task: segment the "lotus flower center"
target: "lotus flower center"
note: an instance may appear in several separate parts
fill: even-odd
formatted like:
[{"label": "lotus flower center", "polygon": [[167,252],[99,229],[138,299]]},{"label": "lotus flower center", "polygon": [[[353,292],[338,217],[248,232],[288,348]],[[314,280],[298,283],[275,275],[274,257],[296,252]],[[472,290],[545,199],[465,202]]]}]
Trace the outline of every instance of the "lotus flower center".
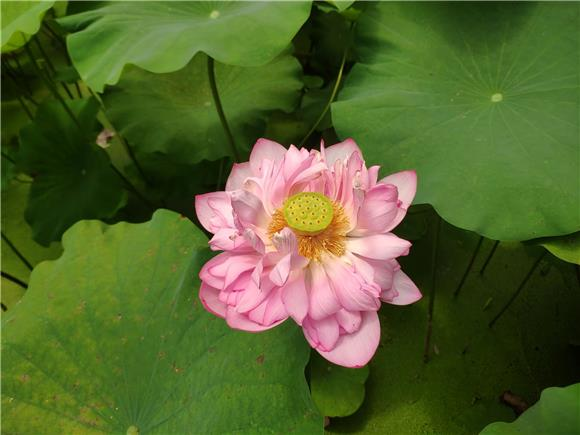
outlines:
[{"label": "lotus flower center", "polygon": [[320,193],[312,192],[304,192],[293,195],[286,200],[283,206],[284,217],[289,227],[294,230],[302,234],[309,235],[314,235],[319,233],[326,229],[331,223],[334,215],[333,204],[330,199]]}]

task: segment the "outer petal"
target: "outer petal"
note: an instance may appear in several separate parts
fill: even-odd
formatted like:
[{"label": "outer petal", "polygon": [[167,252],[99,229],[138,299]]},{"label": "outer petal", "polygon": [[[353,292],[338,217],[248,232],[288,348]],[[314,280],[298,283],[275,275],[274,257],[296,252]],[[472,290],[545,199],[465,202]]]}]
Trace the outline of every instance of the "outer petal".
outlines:
[{"label": "outer petal", "polygon": [[226,314],[227,307],[225,303],[221,302],[218,298],[219,294],[219,290],[215,288],[210,286],[203,281],[200,288],[199,296],[201,301],[203,305],[209,312],[222,318],[224,318]]},{"label": "outer petal", "polygon": [[242,330],[250,332],[258,332],[267,330],[273,328],[287,319],[282,319],[277,322],[271,324],[266,326],[259,324],[252,320],[245,314],[241,314],[236,312],[232,307],[228,307],[225,318],[227,323],[231,328],[236,329]]},{"label": "outer petal", "polygon": [[415,196],[417,187],[417,178],[416,171],[412,170],[408,170],[392,174],[380,180],[379,183],[384,184],[392,184],[397,187],[399,194],[399,199],[402,203],[403,208],[406,210],[411,204]]},{"label": "outer petal", "polygon": [[[402,270],[398,270],[394,276],[393,288],[395,289],[398,295],[391,300],[380,298],[388,303],[396,305],[407,305],[416,302],[422,298],[421,292],[413,282]],[[387,292],[383,292],[384,295]]]},{"label": "outer petal", "polygon": [[235,163],[230,174],[226,183],[226,191],[230,191],[237,190],[242,188],[245,180],[253,175],[249,162],[244,162],[242,163]]},{"label": "outer petal", "polygon": [[362,321],[359,329],[353,333],[340,336],[333,350],[327,351],[316,349],[323,357],[335,364],[347,367],[357,368],[366,365],[374,355],[378,346],[380,338],[380,324],[378,314],[374,311],[362,312]]},{"label": "outer petal", "polygon": [[392,234],[377,234],[369,236],[356,238],[347,238],[346,244],[348,250],[354,253],[368,258],[380,260],[386,260],[393,259],[402,255],[407,255],[411,246],[411,243]]},{"label": "outer petal", "polygon": [[286,152],[286,148],[276,142],[261,138],[255,144],[250,155],[249,163],[253,172],[256,174],[261,174],[262,162],[265,159],[276,162],[280,162],[283,158]]},{"label": "outer petal", "polygon": [[334,348],[339,338],[339,324],[335,316],[330,316],[323,319],[315,320],[307,317],[302,324],[305,336],[311,345],[311,346],[320,351],[329,351]]},{"label": "outer petal", "polygon": [[337,160],[341,160],[343,161],[349,158],[354,152],[359,152],[362,156],[362,152],[354,140],[349,138],[344,141],[325,148],[323,144],[321,144],[321,152],[325,159],[328,167],[332,167]]},{"label": "outer petal", "polygon": [[213,192],[201,195],[196,195],[195,200],[195,204],[196,214],[200,222],[206,230],[212,233],[216,233],[220,229],[233,227],[233,223],[232,206],[229,194],[225,192]]}]

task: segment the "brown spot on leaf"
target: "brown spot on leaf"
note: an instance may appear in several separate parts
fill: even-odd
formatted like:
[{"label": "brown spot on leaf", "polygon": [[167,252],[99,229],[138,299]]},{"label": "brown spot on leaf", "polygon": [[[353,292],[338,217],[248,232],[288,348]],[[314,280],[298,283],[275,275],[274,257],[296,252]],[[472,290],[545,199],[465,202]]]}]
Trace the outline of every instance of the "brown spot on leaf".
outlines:
[{"label": "brown spot on leaf", "polygon": [[261,365],[265,362],[264,361],[265,358],[263,354],[259,355],[256,359],[256,362],[260,365]]}]

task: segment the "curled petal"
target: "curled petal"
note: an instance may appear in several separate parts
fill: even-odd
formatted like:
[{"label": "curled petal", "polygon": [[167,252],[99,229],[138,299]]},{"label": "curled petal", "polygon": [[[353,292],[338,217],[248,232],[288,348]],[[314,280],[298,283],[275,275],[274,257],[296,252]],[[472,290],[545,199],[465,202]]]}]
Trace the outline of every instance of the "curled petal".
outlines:
[{"label": "curled petal", "polygon": [[361,313],[361,323],[359,329],[350,334],[345,334],[340,336],[333,349],[329,351],[325,351],[315,347],[318,352],[326,359],[335,364],[347,367],[357,368],[362,367],[368,363],[375,353],[379,343],[380,337],[380,323],[378,318],[378,314],[374,311],[370,311]]}]

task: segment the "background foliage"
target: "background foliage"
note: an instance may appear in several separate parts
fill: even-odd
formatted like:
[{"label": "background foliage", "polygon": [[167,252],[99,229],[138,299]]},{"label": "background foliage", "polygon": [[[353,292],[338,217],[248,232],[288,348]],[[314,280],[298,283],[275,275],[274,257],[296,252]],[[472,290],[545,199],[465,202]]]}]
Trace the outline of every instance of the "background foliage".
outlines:
[{"label": "background foliage", "polygon": [[[545,390],[541,401],[510,425],[491,422],[512,421],[547,388],[580,382],[580,271],[579,3],[214,2],[43,2],[2,2],[2,355],[3,425],[15,433],[103,432],[148,433],[218,432],[313,433],[330,432],[411,433],[519,433],[533,427],[565,428],[565,417],[579,409],[577,387]],[[259,335],[230,331],[197,304],[198,270],[210,254],[192,209],[194,194],[222,189],[233,162],[246,159],[253,143],[260,137],[310,147],[351,137],[362,147],[368,164],[381,164],[384,174],[401,169],[417,168],[420,183],[416,203],[397,232],[415,244],[404,266],[426,296],[411,307],[383,307],[380,313],[383,333],[380,349],[367,368],[352,370],[333,366],[310,352],[300,332],[289,324]]]}]

